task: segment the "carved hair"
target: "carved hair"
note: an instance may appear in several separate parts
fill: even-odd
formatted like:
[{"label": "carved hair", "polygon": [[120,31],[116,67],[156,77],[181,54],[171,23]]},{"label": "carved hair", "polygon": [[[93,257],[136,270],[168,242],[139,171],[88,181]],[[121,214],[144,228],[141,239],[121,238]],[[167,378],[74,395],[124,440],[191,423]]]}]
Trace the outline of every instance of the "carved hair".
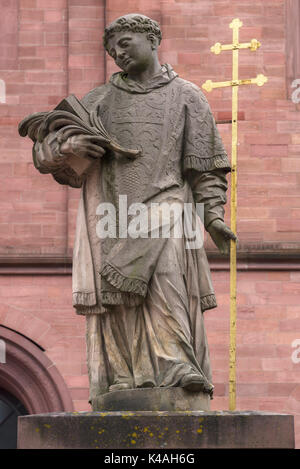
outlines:
[{"label": "carved hair", "polygon": [[162,38],[162,34],[158,22],[147,17],[143,15],[135,14],[129,14],[121,17],[112,22],[105,30],[103,37],[103,43],[106,50],[107,50],[108,42],[115,32],[126,31],[142,33],[151,33],[155,35],[158,39],[160,44]]}]

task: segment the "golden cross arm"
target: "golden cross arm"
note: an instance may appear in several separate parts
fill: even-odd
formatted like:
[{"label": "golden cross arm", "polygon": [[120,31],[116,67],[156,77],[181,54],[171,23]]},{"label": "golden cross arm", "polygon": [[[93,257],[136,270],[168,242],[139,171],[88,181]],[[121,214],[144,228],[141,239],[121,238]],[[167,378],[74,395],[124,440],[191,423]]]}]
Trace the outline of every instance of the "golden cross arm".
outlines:
[{"label": "golden cross arm", "polygon": [[212,91],[214,88],[218,88],[232,86],[255,84],[259,86],[263,86],[268,80],[268,78],[262,74],[258,74],[256,78],[245,79],[220,82],[212,82],[212,80],[207,80],[202,86],[202,88],[206,90],[208,92]]},{"label": "golden cross arm", "polygon": [[215,45],[211,47],[211,51],[217,55],[221,53],[221,51],[226,50],[249,49],[248,48],[252,51],[256,51],[261,45],[261,44],[258,40],[254,39],[253,38],[250,42],[244,43],[228,44],[222,45],[221,43],[217,42]]}]

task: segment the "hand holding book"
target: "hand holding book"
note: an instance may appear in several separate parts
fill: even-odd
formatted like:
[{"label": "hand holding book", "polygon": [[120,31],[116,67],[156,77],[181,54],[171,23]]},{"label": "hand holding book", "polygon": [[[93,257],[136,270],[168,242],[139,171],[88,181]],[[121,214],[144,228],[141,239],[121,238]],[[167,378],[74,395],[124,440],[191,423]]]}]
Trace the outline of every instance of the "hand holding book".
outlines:
[{"label": "hand holding book", "polygon": [[117,154],[123,157],[134,159],[141,155],[139,150],[128,149],[121,146],[109,136],[103,125],[99,116],[99,106],[90,113],[74,95],[71,95],[62,101],[53,111],[36,113],[26,117],[19,125],[19,134],[25,137],[27,134],[34,142],[38,141],[41,142],[52,132],[56,132],[57,141],[60,145],[60,150],[62,154],[67,154],[68,158],[64,160],[79,176],[88,171],[96,158],[101,158],[105,153],[105,149],[112,150],[113,154]]},{"label": "hand holding book", "polygon": [[60,145],[60,152],[63,154],[72,154],[84,158],[84,157],[101,158],[105,154],[106,150],[102,145],[108,142],[101,137],[96,136],[86,135],[78,134],[80,135],[74,135],[70,137],[64,142]]}]

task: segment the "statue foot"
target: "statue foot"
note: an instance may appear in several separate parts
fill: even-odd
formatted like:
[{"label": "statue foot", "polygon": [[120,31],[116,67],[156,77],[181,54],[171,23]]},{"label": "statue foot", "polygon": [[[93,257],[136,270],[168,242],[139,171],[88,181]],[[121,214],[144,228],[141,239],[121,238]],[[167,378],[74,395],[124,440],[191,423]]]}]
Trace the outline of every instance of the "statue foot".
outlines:
[{"label": "statue foot", "polygon": [[141,384],[142,385],[140,385],[136,387],[140,389],[145,388],[151,388],[155,387],[155,385],[152,381],[148,380],[150,381],[146,381]]},{"label": "statue foot", "polygon": [[125,383],[117,383],[110,386],[109,387],[109,391],[116,391],[128,389],[131,389],[131,386],[127,383],[123,382]]},{"label": "statue foot", "polygon": [[180,383],[180,387],[182,387],[186,390],[191,392],[202,391],[203,393],[204,387],[204,383],[203,379],[200,375],[194,374],[188,374],[181,379]]}]

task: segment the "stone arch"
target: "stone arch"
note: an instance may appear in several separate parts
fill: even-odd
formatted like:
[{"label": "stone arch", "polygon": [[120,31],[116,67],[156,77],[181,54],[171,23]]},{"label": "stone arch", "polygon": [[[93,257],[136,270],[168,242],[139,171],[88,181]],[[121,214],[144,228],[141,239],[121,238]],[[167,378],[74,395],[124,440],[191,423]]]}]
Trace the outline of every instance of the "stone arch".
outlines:
[{"label": "stone arch", "polygon": [[73,411],[73,403],[68,389],[61,375],[55,366],[38,346],[25,337],[10,329],[0,326],[0,337],[5,343],[6,355],[5,363],[0,363],[0,387],[3,388],[20,400],[30,414],[64,411]]}]

